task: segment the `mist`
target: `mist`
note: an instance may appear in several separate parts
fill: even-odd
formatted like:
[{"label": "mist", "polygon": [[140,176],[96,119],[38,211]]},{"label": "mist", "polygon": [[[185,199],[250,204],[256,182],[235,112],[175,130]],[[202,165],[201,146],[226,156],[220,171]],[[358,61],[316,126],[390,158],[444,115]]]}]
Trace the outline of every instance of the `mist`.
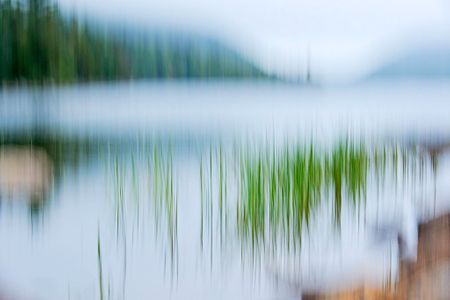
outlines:
[{"label": "mist", "polygon": [[253,60],[265,70],[289,77],[293,77],[304,74],[309,62],[315,77],[321,81],[331,83],[347,82],[359,79],[402,52],[409,46],[430,42],[430,35],[433,42],[441,43],[450,39],[450,6],[448,1],[439,0],[425,1],[360,1],[352,0],[338,1],[257,1],[253,0],[247,1],[207,1],[203,0],[185,1],[178,0],[160,1],[113,1],[61,0],[61,5],[68,10],[73,10],[92,18],[100,18],[107,22],[121,22],[145,28],[167,28],[212,36],[236,49]]}]

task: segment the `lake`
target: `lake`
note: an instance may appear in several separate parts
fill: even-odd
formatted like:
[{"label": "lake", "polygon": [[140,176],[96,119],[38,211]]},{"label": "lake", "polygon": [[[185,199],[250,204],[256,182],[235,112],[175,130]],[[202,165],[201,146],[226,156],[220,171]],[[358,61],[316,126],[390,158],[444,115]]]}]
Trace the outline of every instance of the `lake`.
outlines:
[{"label": "lake", "polygon": [[362,83],[350,86],[320,87],[258,81],[141,82],[36,88],[11,88],[0,91],[0,295],[21,299],[298,299],[301,291],[326,289],[357,280],[386,286],[394,283],[399,261],[398,234],[406,242],[403,254],[414,258],[417,240],[416,223],[450,210],[450,161],[446,151],[432,152],[430,147],[445,145],[450,137],[450,85],[448,81],[427,81],[411,80]]}]

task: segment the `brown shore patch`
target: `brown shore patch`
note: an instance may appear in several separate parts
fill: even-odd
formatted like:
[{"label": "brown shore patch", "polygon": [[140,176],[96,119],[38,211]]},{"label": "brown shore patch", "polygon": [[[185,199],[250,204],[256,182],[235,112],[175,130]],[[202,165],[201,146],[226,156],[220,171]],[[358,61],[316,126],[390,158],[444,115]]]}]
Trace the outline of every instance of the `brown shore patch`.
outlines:
[{"label": "brown shore patch", "polygon": [[39,148],[18,146],[5,146],[0,148],[0,197],[13,198],[17,196],[22,196],[30,200],[40,199],[49,189],[52,181],[52,164],[50,159],[45,151]]}]

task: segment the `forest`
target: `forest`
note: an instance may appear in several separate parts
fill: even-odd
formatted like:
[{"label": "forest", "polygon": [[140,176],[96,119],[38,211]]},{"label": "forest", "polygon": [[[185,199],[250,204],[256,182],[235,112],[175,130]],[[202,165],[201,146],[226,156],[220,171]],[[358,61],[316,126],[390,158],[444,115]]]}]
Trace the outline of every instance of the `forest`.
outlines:
[{"label": "forest", "polygon": [[21,82],[28,83],[64,83],[100,80],[122,80],[147,78],[151,79],[190,78],[266,77],[264,72],[235,52],[214,40],[202,37],[156,32],[136,33],[129,29],[119,28],[113,29],[90,22],[85,19],[81,20],[74,14],[65,14],[56,3],[43,0],[30,0],[22,1],[0,0],[0,82],[5,83]]}]

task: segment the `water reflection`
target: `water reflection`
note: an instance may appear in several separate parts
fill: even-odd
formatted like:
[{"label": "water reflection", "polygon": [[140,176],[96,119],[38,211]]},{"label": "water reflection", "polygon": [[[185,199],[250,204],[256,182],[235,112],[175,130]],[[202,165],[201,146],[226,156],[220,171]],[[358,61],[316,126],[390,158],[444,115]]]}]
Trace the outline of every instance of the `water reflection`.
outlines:
[{"label": "water reflection", "polygon": [[[7,247],[0,249],[0,265],[11,278],[12,287],[21,287],[20,277],[31,276],[29,289],[44,298],[72,298],[131,299],[155,296],[162,298],[213,298],[222,294],[230,298],[250,298],[291,292],[296,295],[357,278],[369,279],[385,288],[394,285],[398,276],[400,255],[414,257],[417,246],[417,218],[433,216],[439,209],[437,187],[440,171],[444,170],[446,142],[421,142],[398,135],[391,138],[360,131],[350,125],[343,139],[320,135],[321,131],[311,133],[267,134],[263,137],[250,134],[214,131],[215,135],[174,133],[170,131],[144,130],[140,132],[90,135],[90,130],[71,131],[43,129],[12,133],[2,132],[0,152],[0,187],[1,193],[0,234],[13,245],[14,253]],[[40,219],[44,220],[39,231],[30,231],[25,211],[5,208],[16,202],[17,197],[30,198],[21,202],[31,207],[38,203]],[[45,290],[38,277],[56,288]],[[400,236],[404,245],[397,243]],[[39,269],[39,276],[32,272]]]},{"label": "water reflection", "polygon": [[[137,141],[133,147],[118,148],[113,145],[107,146],[106,174],[110,179],[112,195],[111,216],[116,244],[122,256],[122,298],[126,295],[128,265],[131,258],[130,251],[152,236],[157,252],[163,255],[163,268],[159,272],[176,287],[180,268],[191,256],[179,248],[179,239],[189,239],[189,246],[199,245],[197,256],[210,274],[227,269],[226,262],[231,257],[240,256],[243,269],[248,268],[253,276],[269,267],[276,278],[306,282],[311,270],[304,269],[303,260],[311,254],[303,249],[317,243],[321,245],[328,240],[320,235],[333,235],[338,237],[356,230],[366,235],[370,225],[375,229],[387,220],[382,214],[386,207],[385,194],[394,193],[389,201],[400,202],[425,198],[423,187],[434,184],[429,175],[433,173],[432,157],[416,147],[406,146],[399,142],[365,142],[361,139],[347,138],[327,146],[313,141],[275,143],[267,142],[253,146],[236,142],[229,144],[212,142],[208,145],[192,145],[186,149],[173,149],[172,143],[150,139]],[[383,281],[388,286],[396,272],[387,268]],[[180,236],[179,226],[188,226],[190,234],[186,237]],[[298,266],[288,270],[282,267],[295,261]],[[102,228],[99,243],[103,235],[113,228]],[[394,250],[390,247],[388,260],[393,260]],[[396,228],[390,228],[394,237],[391,242],[395,243]],[[102,253],[108,253],[111,248],[103,248]],[[182,217],[190,214],[189,223]]]}]

